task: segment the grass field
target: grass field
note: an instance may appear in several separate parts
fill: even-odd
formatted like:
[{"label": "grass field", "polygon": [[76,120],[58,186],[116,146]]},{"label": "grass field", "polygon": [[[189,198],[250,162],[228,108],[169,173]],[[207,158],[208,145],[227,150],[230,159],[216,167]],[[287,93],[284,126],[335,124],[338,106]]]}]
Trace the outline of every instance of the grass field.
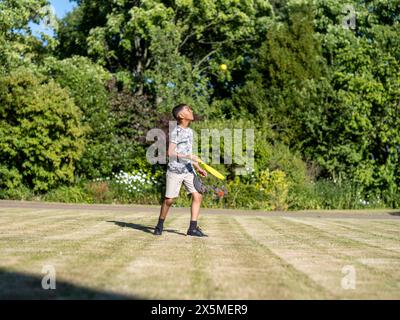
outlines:
[{"label": "grass field", "polygon": [[[209,238],[195,238],[185,236],[190,215],[174,208],[165,224],[166,229],[161,237],[152,236],[153,227],[158,217],[158,208],[124,210],[102,209],[104,210],[5,207],[0,204],[0,299],[18,298],[39,299],[43,298],[108,299],[132,298],[145,299],[400,299],[400,220],[398,216],[382,219],[377,215],[363,219],[330,216],[310,217],[302,215],[281,216],[257,213],[253,215],[211,213],[203,214],[200,219],[200,227],[209,234]],[[42,268],[46,265],[53,265],[56,271],[57,290],[43,290],[41,284],[43,275]],[[353,269],[355,289],[347,289],[342,286],[343,278],[348,276],[346,267]]]}]

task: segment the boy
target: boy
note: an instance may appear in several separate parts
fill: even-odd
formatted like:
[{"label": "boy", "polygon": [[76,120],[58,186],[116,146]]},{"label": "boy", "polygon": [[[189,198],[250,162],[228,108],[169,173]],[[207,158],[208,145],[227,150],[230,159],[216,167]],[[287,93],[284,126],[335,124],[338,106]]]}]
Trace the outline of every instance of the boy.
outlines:
[{"label": "boy", "polygon": [[193,133],[189,126],[194,119],[192,109],[186,104],[180,104],[173,108],[172,113],[178,124],[171,133],[168,151],[169,160],[166,178],[166,189],[165,198],[162,204],[158,223],[154,231],[154,235],[161,235],[163,230],[163,225],[174,198],[178,197],[181,186],[183,182],[188,193],[192,194],[191,219],[187,235],[201,237],[206,236],[197,225],[202,196],[194,187],[193,181],[194,177],[194,172],[193,165],[201,176],[207,176],[206,171],[201,168],[198,163],[198,157],[192,154]]}]

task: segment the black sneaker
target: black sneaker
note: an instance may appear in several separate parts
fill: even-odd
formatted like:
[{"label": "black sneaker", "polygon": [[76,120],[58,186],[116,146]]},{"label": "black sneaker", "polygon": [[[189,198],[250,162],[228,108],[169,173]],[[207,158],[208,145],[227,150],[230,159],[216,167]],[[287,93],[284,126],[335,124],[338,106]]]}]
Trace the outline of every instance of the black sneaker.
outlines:
[{"label": "black sneaker", "polygon": [[154,230],[154,233],[152,234],[157,235],[161,235],[162,233],[162,229],[160,229],[157,225]]},{"label": "black sneaker", "polygon": [[203,233],[201,229],[198,226],[194,229],[190,229],[187,231],[187,235],[192,236],[203,237],[207,237],[207,235]]}]

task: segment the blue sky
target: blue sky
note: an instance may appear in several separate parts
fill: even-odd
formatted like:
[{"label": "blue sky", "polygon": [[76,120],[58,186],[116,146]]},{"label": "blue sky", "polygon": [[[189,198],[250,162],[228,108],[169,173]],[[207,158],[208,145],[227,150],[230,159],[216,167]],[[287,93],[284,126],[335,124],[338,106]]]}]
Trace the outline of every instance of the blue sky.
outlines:
[{"label": "blue sky", "polygon": [[[76,6],[76,3],[69,0],[51,0],[50,3],[54,10],[57,17],[60,18],[64,17],[64,16]],[[41,25],[30,23],[30,26],[33,32],[36,33],[40,31],[47,33],[45,34],[53,35],[53,31],[50,29],[41,24]]]},{"label": "blue sky", "polygon": [[71,2],[68,0],[51,0],[50,2],[53,7],[54,7],[56,14],[59,18],[63,17],[68,12],[72,10],[76,5],[76,3],[75,2]]}]

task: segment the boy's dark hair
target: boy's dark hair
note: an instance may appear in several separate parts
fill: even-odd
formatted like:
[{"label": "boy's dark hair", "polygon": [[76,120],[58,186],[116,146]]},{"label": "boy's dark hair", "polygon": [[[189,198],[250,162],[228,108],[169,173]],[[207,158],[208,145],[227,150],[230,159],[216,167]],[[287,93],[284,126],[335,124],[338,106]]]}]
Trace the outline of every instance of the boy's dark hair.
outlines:
[{"label": "boy's dark hair", "polygon": [[172,111],[172,114],[174,118],[178,121],[179,121],[178,115],[184,108],[185,106],[186,108],[187,104],[180,104],[176,106],[175,106]]}]

